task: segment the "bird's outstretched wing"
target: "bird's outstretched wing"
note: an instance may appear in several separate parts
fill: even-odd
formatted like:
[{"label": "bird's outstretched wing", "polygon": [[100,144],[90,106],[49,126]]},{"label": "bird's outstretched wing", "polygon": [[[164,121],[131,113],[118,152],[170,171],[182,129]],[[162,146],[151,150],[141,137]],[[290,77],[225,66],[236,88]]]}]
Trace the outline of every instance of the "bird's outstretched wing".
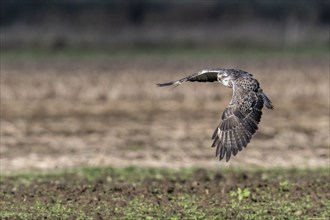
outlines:
[{"label": "bird's outstretched wing", "polygon": [[225,110],[222,115],[222,121],[219,125],[215,130],[212,138],[214,141],[211,147],[216,147],[216,155],[221,161],[226,155],[226,161],[228,162],[231,156],[231,154],[235,156],[238,152],[242,150],[248,144],[258,128],[258,124],[261,118],[263,105],[264,103],[262,95],[252,91],[234,91],[233,97],[231,103]]},{"label": "bird's outstretched wing", "polygon": [[203,70],[197,73],[191,74],[193,75],[188,76],[176,81],[173,81],[165,83],[161,83],[157,84],[159,87],[172,86],[177,86],[188,81],[193,82],[197,81],[200,82],[212,82],[217,81],[217,75],[219,72],[219,70],[213,70],[205,69],[207,70]]}]

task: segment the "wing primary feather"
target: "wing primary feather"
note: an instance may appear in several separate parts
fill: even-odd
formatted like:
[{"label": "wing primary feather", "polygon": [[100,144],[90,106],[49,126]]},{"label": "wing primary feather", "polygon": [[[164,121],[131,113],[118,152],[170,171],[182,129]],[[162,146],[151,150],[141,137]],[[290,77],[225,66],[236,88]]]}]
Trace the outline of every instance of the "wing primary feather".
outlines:
[{"label": "wing primary feather", "polygon": [[220,143],[221,148],[220,153],[220,160],[222,160],[226,152],[226,146],[227,148],[226,144],[228,137],[228,132],[223,132],[223,138]]},{"label": "wing primary feather", "polygon": [[237,147],[233,147],[232,150],[233,156],[236,156],[238,152],[238,148]]},{"label": "wing primary feather", "polygon": [[218,135],[214,140],[214,141],[211,147],[214,147],[218,145],[219,141],[220,141]]},{"label": "wing primary feather", "polygon": [[233,142],[232,132],[230,129],[228,132],[229,137],[227,141],[226,147],[230,149],[234,146],[233,145],[232,140]]},{"label": "wing primary feather", "polygon": [[221,147],[220,151],[220,155],[219,160],[222,160],[224,158],[226,151],[226,147],[221,143],[220,142],[220,147]]},{"label": "wing primary feather", "polygon": [[216,157],[218,157],[220,149],[220,144],[219,142],[216,148],[215,158]]},{"label": "wing primary feather", "polygon": [[247,142],[248,138],[243,127],[241,125],[240,132],[239,130],[240,134],[240,135],[242,142],[242,147],[246,147],[248,142],[248,140]]},{"label": "wing primary feather", "polygon": [[255,109],[250,115],[251,116],[251,120],[252,118],[257,125],[260,121],[262,114],[262,112],[258,110]]},{"label": "wing primary feather", "polygon": [[221,145],[221,141],[220,140],[217,144],[216,149],[216,156],[215,154],[216,157],[220,156]]},{"label": "wing primary feather", "polygon": [[247,145],[247,141],[246,141],[248,138],[245,133],[245,130],[242,124],[237,128],[237,132],[240,138],[242,145],[242,147],[245,147]]},{"label": "wing primary feather", "polygon": [[230,129],[227,133],[227,140],[225,148],[226,146],[226,162],[228,162],[231,156],[231,152],[233,147],[232,139],[233,141],[232,133]]},{"label": "wing primary feather", "polygon": [[231,150],[234,157],[238,152],[238,147],[237,138],[235,134],[235,130],[232,130],[230,131],[231,135]]},{"label": "wing primary feather", "polygon": [[246,140],[247,143],[245,147],[246,147],[249,142],[250,144],[250,141],[252,137],[252,136],[248,130],[245,130]]},{"label": "wing primary feather", "polygon": [[164,83],[161,83],[155,84],[159,87],[173,86],[172,90],[173,89],[185,82],[186,79],[180,79],[182,80],[168,82]]},{"label": "wing primary feather", "polygon": [[175,85],[174,84],[178,81],[173,81],[171,82],[161,83],[155,84],[159,87],[162,87]]},{"label": "wing primary feather", "polygon": [[231,148],[228,148],[227,146],[226,151],[226,161],[227,163],[230,159],[231,155]]},{"label": "wing primary feather", "polygon": [[235,130],[232,131],[233,141],[233,147],[232,149],[234,157],[238,152],[240,147],[239,138],[237,135],[237,132],[236,134]]},{"label": "wing primary feather", "polygon": [[217,127],[214,132],[212,136],[212,140],[216,138],[215,137],[218,135],[219,129],[219,127]]},{"label": "wing primary feather", "polygon": [[253,129],[251,125],[245,120],[244,120],[242,124],[244,125],[245,129],[246,130],[252,133],[253,133]]},{"label": "wing primary feather", "polygon": [[156,84],[157,86],[162,87],[170,86],[175,85],[175,87],[183,83],[188,81],[193,82],[197,81],[198,82],[213,82],[218,80],[217,77],[219,70],[202,70],[202,71],[190,75],[179,80],[175,81],[168,82],[164,83],[160,83]]},{"label": "wing primary feather", "polygon": [[258,126],[257,125],[254,121],[254,120],[249,117],[246,118],[247,123],[249,123],[249,124],[252,128],[254,132],[257,130],[258,130]]}]

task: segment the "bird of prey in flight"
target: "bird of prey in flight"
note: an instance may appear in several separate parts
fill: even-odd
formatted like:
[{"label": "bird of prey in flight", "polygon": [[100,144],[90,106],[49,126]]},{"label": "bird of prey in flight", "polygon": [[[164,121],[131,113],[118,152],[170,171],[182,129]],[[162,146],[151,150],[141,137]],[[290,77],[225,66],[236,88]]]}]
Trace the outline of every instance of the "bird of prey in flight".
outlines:
[{"label": "bird of prey in flight", "polygon": [[216,155],[221,161],[225,156],[227,163],[232,155],[235,155],[244,148],[245,148],[258,128],[262,113],[262,109],[264,105],[269,109],[273,109],[274,108],[271,101],[263,92],[259,85],[259,83],[250,73],[236,69],[220,69],[206,69],[176,81],[157,84],[160,87],[171,86],[175,87],[186,82],[213,82],[217,81],[224,85],[233,89],[233,95],[228,107],[224,111],[222,115],[222,120],[214,132],[212,138],[213,142],[212,147],[216,147]]}]

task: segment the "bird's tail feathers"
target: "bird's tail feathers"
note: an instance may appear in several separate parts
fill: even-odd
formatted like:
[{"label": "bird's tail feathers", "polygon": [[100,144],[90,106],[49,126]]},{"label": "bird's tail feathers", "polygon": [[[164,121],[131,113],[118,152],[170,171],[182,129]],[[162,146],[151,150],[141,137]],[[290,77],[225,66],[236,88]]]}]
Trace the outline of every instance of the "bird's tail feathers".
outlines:
[{"label": "bird's tail feathers", "polygon": [[272,109],[273,111],[274,107],[272,103],[268,97],[262,92],[261,93],[262,97],[264,102],[264,104],[268,109]]}]

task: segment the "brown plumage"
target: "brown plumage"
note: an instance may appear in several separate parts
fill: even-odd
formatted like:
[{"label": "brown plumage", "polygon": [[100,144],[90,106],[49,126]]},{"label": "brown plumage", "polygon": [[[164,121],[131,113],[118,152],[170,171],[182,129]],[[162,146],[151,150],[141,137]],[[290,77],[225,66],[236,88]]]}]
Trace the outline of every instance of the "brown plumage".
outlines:
[{"label": "brown plumage", "polygon": [[214,132],[212,137],[213,141],[212,147],[216,147],[216,155],[221,161],[225,156],[227,163],[232,155],[236,155],[240,151],[245,148],[252,138],[252,137],[258,129],[258,125],[260,121],[262,113],[262,109],[264,105],[269,109],[273,109],[272,103],[259,86],[259,82],[249,73],[241,70],[233,69],[206,69],[179,80],[166,83],[156,84],[161,87],[166,86],[177,86],[188,81],[193,82],[212,82],[217,81],[228,87],[233,88],[233,95],[229,105],[224,111],[221,118],[222,120]]}]

